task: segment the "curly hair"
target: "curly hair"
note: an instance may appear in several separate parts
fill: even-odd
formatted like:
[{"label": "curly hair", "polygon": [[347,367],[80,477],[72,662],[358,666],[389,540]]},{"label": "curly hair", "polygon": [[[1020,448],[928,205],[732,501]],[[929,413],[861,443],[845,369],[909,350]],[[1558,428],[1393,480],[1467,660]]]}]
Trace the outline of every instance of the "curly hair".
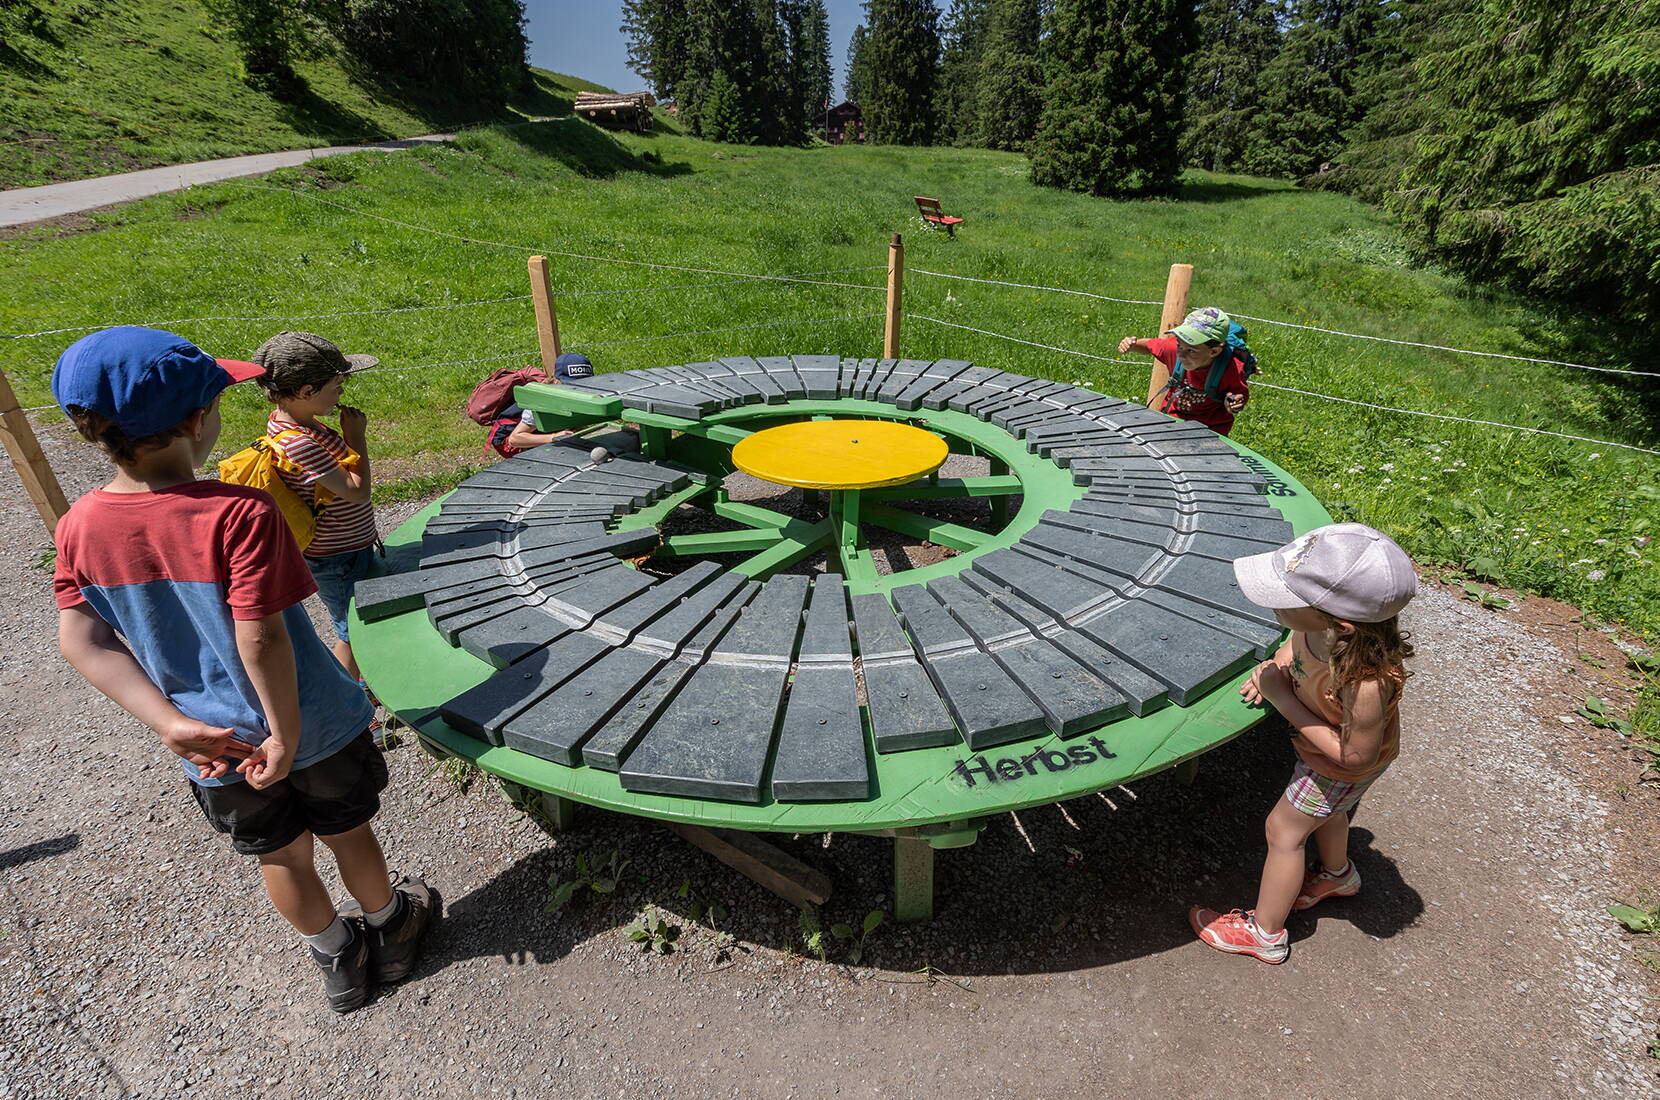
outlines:
[{"label": "curly hair", "polygon": [[1378,622],[1352,622],[1353,631],[1338,634],[1330,655],[1334,690],[1340,692],[1362,680],[1376,678],[1391,684],[1397,699],[1403,682],[1411,675],[1403,663],[1414,656],[1415,651],[1409,640],[1410,635],[1401,630],[1397,616]]},{"label": "curly hair", "polygon": [[68,405],[66,410],[78,433],[88,441],[98,446],[117,464],[127,466],[135,465],[141,453],[166,447],[176,438],[185,434],[180,424],[140,438],[130,438],[106,416],[78,405]]}]

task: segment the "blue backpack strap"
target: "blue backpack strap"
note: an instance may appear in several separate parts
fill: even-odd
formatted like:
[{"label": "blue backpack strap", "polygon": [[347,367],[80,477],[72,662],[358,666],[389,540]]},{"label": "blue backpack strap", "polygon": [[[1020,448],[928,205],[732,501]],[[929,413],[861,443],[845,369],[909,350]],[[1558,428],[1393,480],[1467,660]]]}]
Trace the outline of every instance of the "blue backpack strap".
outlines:
[{"label": "blue backpack strap", "polygon": [[1223,351],[1214,363],[1206,379],[1205,392],[1212,397],[1217,393],[1230,361],[1236,360],[1240,363],[1243,375],[1247,377],[1258,372],[1256,358],[1246,344],[1247,329],[1236,322],[1230,321],[1229,332]]}]

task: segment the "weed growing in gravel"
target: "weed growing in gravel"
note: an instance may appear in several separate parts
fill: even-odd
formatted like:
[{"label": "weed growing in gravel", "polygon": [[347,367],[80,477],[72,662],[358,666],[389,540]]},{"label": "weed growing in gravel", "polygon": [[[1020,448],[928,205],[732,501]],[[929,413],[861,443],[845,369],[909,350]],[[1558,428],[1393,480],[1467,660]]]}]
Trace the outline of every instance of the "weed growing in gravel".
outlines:
[{"label": "weed growing in gravel", "polygon": [[41,550],[38,554],[35,561],[31,564],[31,568],[42,571],[54,570],[57,552],[56,547],[54,546]]},{"label": "weed growing in gravel", "polygon": [[556,913],[566,907],[578,896],[591,892],[609,896],[615,892],[623,872],[631,862],[622,858],[620,850],[613,848],[603,862],[596,861],[591,864],[586,854],[578,854],[575,861],[576,877],[564,881],[556,870],[548,876],[548,894],[543,912]]},{"label": "weed growing in gravel", "polygon": [[686,916],[691,922],[705,924],[708,930],[702,941],[714,950],[717,959],[724,959],[736,942],[733,933],[720,928],[729,915],[725,904],[705,898],[687,879],[675,890],[675,897],[686,903]]},{"label": "weed growing in gravel", "polygon": [[459,757],[447,757],[437,763],[429,770],[428,775],[435,773],[445,782],[449,784],[462,794],[467,794],[472,785],[482,774],[482,770],[472,761]]},{"label": "weed growing in gravel", "polygon": [[834,937],[849,944],[850,948],[850,960],[853,965],[858,965],[862,961],[866,940],[871,932],[882,924],[886,916],[883,910],[873,910],[867,913],[858,932],[846,923],[837,923],[831,926],[831,932]]},{"label": "weed growing in gravel", "polygon": [[799,925],[804,948],[818,958],[821,963],[828,962],[828,942],[816,912],[808,907],[801,907],[799,918]]},{"label": "weed growing in gravel", "polygon": [[1612,905],[1607,907],[1608,913],[1622,924],[1628,931],[1638,934],[1653,934],[1660,933],[1660,905],[1650,905],[1654,898],[1649,890],[1639,890],[1638,905]]},{"label": "weed growing in gravel", "polygon": [[670,924],[655,905],[648,905],[634,923],[626,927],[624,931],[630,941],[641,945],[642,950],[664,955],[672,952],[680,931],[678,926]]}]

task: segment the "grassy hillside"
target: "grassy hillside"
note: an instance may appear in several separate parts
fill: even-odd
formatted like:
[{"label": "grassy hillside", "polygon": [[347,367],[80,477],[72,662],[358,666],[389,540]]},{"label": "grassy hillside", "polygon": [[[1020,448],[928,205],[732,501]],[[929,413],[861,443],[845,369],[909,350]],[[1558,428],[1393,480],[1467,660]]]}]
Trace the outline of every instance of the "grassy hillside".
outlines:
[{"label": "grassy hillside", "polygon": [[[30,0],[0,6],[0,126],[0,189],[233,155],[409,136],[486,120],[491,113],[466,103],[433,104],[402,102],[353,81],[333,56],[296,64],[309,90],[295,102],[281,102],[241,81],[235,45],[213,28],[197,0],[125,0],[97,6],[83,0]],[[587,82],[537,70],[537,89],[495,117],[567,115],[576,92],[598,87]]]},{"label": "grassy hillside", "polygon": [[[242,356],[280,327],[315,328],[352,350],[375,351],[390,369],[353,380],[351,396],[371,414],[379,476],[430,489],[451,483],[480,459],[480,431],[461,416],[463,397],[491,367],[531,360],[536,340],[528,301],[484,302],[526,293],[525,255],[540,249],[552,255],[563,336],[609,370],[737,354],[878,353],[888,234],[906,234],[908,312],[1113,359],[1121,336],[1154,334],[1159,308],[926,276],[916,269],[1157,300],[1171,261],[1196,264],[1195,303],[1389,337],[1619,366],[1595,340],[1595,319],[1560,318],[1407,262],[1391,227],[1365,204],[1261,180],[1197,175],[1178,201],[1112,203],[1030,187],[1021,157],[984,151],[846,147],[787,150],[717,146],[665,133],[617,138],[574,120],[519,128],[470,131],[452,146],[336,159],[262,180],[299,196],[228,183],[140,203],[96,219],[97,233],[21,235],[0,245],[8,277],[0,301],[0,332],[25,333],[76,325],[205,318],[172,326],[217,353]],[[1660,627],[1660,577],[1648,542],[1660,493],[1655,456],[1466,424],[1416,419],[1259,388],[1235,435],[1290,468],[1338,514],[1389,529],[1420,557],[1563,598],[1646,631]],[[1268,382],[1387,405],[1549,429],[1655,447],[1633,387],[1614,376],[1372,343],[1253,323]],[[959,357],[1142,399],[1148,370],[1048,351],[913,318],[901,339],[906,355]],[[47,403],[50,363],[78,332],[0,342],[0,360],[30,405]],[[559,256],[557,251],[733,272],[781,273],[864,267],[822,277],[873,289],[763,282]],[[918,225],[910,196],[931,192],[967,221],[955,241]],[[253,437],[264,413],[256,393],[236,391],[227,402],[227,444]],[[442,305],[457,307],[316,319],[304,315]]]}]

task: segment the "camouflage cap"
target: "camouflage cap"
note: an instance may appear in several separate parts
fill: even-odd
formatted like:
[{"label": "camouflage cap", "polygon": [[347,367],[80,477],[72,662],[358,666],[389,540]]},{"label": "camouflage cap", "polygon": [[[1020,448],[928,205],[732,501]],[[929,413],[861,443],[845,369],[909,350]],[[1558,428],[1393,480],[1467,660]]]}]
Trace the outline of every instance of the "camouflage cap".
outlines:
[{"label": "camouflage cap", "polygon": [[1226,340],[1230,330],[1231,320],[1226,313],[1215,307],[1205,307],[1191,311],[1180,325],[1168,332],[1186,344],[1197,345]]}]

